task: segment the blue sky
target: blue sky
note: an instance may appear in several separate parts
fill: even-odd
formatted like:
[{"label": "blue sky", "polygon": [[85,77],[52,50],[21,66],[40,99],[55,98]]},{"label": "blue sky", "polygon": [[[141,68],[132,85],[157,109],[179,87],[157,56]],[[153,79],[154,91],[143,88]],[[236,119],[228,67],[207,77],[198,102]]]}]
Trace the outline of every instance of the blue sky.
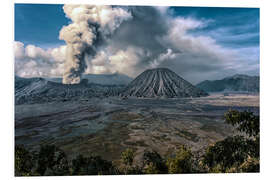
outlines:
[{"label": "blue sky", "polygon": [[210,21],[207,27],[191,32],[194,34],[199,35],[206,34],[216,39],[218,43],[228,47],[240,47],[255,46],[259,46],[259,9],[253,8],[213,8],[197,7],[183,8],[173,8],[173,15],[178,16],[176,15],[187,17],[192,17],[196,19],[206,20]]},{"label": "blue sky", "polygon": [[[147,68],[160,67],[167,67],[194,83],[207,79],[218,79],[238,73],[253,75],[259,75],[260,41],[260,16],[258,8],[232,8],[198,7],[170,7],[168,9],[138,6],[140,7],[112,7],[127,11],[127,15],[130,13],[131,18],[126,18],[106,41],[98,44],[103,44],[99,47],[94,47],[97,51],[86,59],[87,66],[86,73],[109,73],[120,72],[135,77]],[[29,4],[15,4],[15,38],[17,49],[15,56],[15,68],[16,73],[22,76],[35,76],[39,75],[52,76],[61,76],[65,59],[64,49],[60,46],[66,45],[64,41],[59,39],[59,33],[62,28],[72,23],[71,19],[67,18],[63,10],[63,5]],[[116,23],[112,21],[108,23]],[[53,52],[51,48],[55,48]]]},{"label": "blue sky", "polygon": [[[171,15],[174,16],[191,17],[200,20],[210,21],[209,22],[208,26],[189,32],[195,35],[207,35],[213,37],[220,44],[227,47],[242,47],[259,46],[259,8],[215,8],[209,7],[171,7]],[[64,43],[65,42],[58,39],[59,32],[63,25],[67,25],[70,21],[65,15],[62,9],[62,5],[50,4],[15,4],[15,40],[20,41],[26,44],[34,44],[43,48],[51,47],[55,47]]]},{"label": "blue sky", "polygon": [[70,20],[66,18],[62,8],[63,5],[43,4],[31,4],[33,5],[25,4],[15,4],[15,40],[20,41],[27,45],[28,44],[34,44],[43,48],[51,47],[55,47],[61,44],[65,44],[65,42],[58,39],[59,32],[63,25],[67,25]]}]

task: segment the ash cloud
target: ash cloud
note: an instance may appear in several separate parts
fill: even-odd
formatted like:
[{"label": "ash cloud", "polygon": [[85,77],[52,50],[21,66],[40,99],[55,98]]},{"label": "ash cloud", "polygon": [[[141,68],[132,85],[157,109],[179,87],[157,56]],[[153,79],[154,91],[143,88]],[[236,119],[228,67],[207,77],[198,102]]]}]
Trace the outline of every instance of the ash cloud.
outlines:
[{"label": "ash cloud", "polygon": [[111,35],[119,26],[122,22],[132,17],[129,13],[123,9],[119,8],[114,8],[110,6],[102,6],[80,5],[64,5],[63,9],[67,17],[69,17],[73,22],[67,26],[65,26],[61,29],[59,37],[60,39],[65,41],[67,45],[66,56],[65,68],[63,76],[63,84],[75,84],[80,83],[82,72],[83,74],[86,68],[87,68],[85,60],[86,54],[94,56],[99,43],[98,40],[101,39],[97,36],[102,36],[106,37]]}]

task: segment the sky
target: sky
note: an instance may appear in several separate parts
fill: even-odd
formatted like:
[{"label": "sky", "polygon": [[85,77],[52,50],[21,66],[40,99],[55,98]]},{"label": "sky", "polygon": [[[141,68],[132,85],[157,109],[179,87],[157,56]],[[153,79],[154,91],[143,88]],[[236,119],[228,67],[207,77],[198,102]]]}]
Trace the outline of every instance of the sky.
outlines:
[{"label": "sky", "polygon": [[[107,18],[106,14],[94,23],[97,32],[89,45],[91,52],[85,49],[79,49],[85,53],[83,73],[104,74],[119,72],[134,78],[145,70],[151,68],[166,67],[172,70],[185,79],[195,84],[205,80],[214,80],[237,74],[259,75],[260,43],[259,24],[259,8],[253,8],[174,7],[125,7],[117,7],[113,6],[105,10],[110,13]],[[67,49],[67,37],[59,34],[67,25],[79,23],[73,13],[63,9],[63,5],[25,4],[15,4],[15,40],[14,44],[15,62],[15,74],[24,77],[59,77],[63,75],[68,64],[66,59]],[[79,8],[86,10],[90,8],[83,6]],[[80,17],[85,17],[81,12]],[[85,39],[91,39],[90,35]]]}]

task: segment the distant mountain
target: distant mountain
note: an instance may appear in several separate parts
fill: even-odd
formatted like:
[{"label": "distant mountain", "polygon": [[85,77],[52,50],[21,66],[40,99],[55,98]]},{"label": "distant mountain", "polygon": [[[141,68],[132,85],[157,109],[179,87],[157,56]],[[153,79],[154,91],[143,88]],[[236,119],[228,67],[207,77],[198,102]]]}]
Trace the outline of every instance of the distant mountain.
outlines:
[{"label": "distant mountain", "polygon": [[207,92],[227,92],[232,91],[251,92],[259,92],[259,83],[260,79],[259,76],[251,76],[239,74],[236,74],[236,75],[224,78],[225,79],[209,81],[210,80],[203,81],[195,86]]},{"label": "distant mountain", "polygon": [[172,71],[166,68],[158,68],[154,69],[150,69],[145,71],[135,78],[127,87],[122,94],[122,95],[126,96],[147,97],[170,97],[168,98],[177,97],[189,97],[193,96],[194,97],[205,96],[208,94],[203,91],[198,88],[197,88],[190,83],[188,82]]},{"label": "distant mountain", "polygon": [[[106,85],[126,85],[133,80],[133,79],[126,75],[118,73],[115,73],[111,74],[83,74],[82,79],[87,79],[89,83],[92,83]],[[46,78],[46,80],[60,83],[62,82],[62,78]]]},{"label": "distant mountain", "polygon": [[34,103],[42,103],[52,101],[61,101],[81,99],[95,97],[118,96],[125,86],[121,85],[103,85],[99,84],[89,83],[87,79],[83,79],[81,83],[72,85],[59,83],[55,82],[49,81],[43,78],[23,78],[15,76],[15,104]]}]

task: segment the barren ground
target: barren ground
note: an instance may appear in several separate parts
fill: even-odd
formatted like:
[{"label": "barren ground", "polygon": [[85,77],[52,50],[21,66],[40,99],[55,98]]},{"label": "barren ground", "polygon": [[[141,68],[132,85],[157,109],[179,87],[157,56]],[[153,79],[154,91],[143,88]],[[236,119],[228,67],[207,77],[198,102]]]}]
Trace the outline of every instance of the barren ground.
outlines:
[{"label": "barren ground", "polygon": [[101,155],[104,159],[113,160],[117,163],[123,150],[129,147],[136,150],[136,158],[139,159],[145,149],[151,149],[155,150],[164,156],[174,151],[177,146],[184,144],[196,151],[228,136],[236,133],[232,127],[224,123],[223,115],[228,109],[249,110],[259,114],[259,95],[237,95],[223,96],[223,94],[214,94],[207,97],[197,98],[167,99],[139,99],[131,98],[124,100],[115,97],[101,99],[95,98],[77,101],[55,102],[43,104],[24,104],[15,106],[15,144],[23,144],[30,149],[37,149],[42,144],[55,144],[66,152],[70,158],[75,156],[80,153],[86,155],[92,154]]}]

